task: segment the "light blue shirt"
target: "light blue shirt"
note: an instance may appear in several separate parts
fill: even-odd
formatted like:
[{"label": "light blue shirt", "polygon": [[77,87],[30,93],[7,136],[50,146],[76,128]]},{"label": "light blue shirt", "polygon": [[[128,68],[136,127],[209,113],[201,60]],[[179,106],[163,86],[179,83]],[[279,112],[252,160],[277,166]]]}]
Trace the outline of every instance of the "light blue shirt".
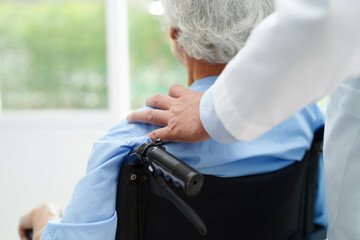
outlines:
[{"label": "light blue shirt", "polygon": [[[77,240],[81,239],[98,240],[115,240],[117,220],[116,206],[116,195],[118,175],[121,164],[136,146],[150,141],[146,134],[158,128],[156,125],[138,123],[130,124],[123,120],[109,131],[106,135],[95,142],[88,164],[86,175],[77,183],[72,197],[61,220],[48,223],[42,235],[42,240]],[[314,131],[324,123],[324,116],[315,104],[303,109],[292,117],[255,140],[250,142],[236,142],[232,144],[221,144],[211,139],[200,143],[166,143],[165,147],[171,153],[203,173],[223,177],[231,177],[263,173],[278,170],[302,159],[306,151],[310,148]],[[315,210],[315,217],[314,222],[327,227],[327,216],[323,175],[323,168],[321,160],[320,168],[319,185]],[[205,91],[215,82],[217,75],[196,81],[190,88],[195,91]],[[218,131],[225,131],[222,127]]]}]

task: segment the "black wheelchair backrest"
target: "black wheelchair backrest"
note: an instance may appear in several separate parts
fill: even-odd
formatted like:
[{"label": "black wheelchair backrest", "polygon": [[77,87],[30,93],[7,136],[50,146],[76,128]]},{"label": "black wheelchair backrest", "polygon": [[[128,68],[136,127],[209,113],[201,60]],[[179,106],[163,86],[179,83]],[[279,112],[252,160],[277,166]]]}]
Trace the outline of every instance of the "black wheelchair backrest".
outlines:
[{"label": "black wheelchair backrest", "polygon": [[[286,240],[309,239],[318,240],[326,238],[326,230],[319,226],[315,226],[313,222],[319,160],[319,154],[321,154],[323,137],[323,127],[316,132],[311,149],[307,151],[303,159],[283,169],[269,173],[230,178],[222,178],[205,175],[203,185],[199,194],[194,197],[187,196],[182,188],[178,188],[172,184],[159,190],[164,182],[161,175],[156,176],[148,170],[150,166],[141,161],[136,164],[129,164],[125,161],[122,166],[119,177],[117,201],[118,223],[116,239],[121,240],[213,240],[241,239],[248,240]],[[175,197],[169,197],[168,192],[176,193]],[[186,212],[189,205],[191,212]],[[176,197],[182,200],[177,202]]]}]

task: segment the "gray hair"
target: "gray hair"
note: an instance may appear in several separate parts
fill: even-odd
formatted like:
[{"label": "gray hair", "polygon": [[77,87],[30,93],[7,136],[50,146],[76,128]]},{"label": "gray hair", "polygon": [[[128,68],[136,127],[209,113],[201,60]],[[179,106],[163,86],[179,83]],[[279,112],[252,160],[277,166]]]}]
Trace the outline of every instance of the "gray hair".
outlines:
[{"label": "gray hair", "polygon": [[163,6],[165,10],[163,20],[164,25],[168,28],[172,27],[179,30],[177,42],[185,51],[189,56],[199,60],[202,59],[212,63],[226,63],[230,61],[244,45],[250,33],[256,24],[258,23],[274,10],[274,0],[161,0]]}]

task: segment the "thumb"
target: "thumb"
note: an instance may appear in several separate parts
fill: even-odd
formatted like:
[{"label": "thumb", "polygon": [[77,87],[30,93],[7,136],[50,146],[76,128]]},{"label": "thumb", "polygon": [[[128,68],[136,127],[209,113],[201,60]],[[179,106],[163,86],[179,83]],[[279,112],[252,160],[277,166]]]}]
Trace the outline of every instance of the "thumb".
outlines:
[{"label": "thumb", "polygon": [[153,141],[158,138],[162,138],[161,139],[162,142],[166,142],[171,141],[171,137],[170,132],[168,127],[165,127],[155,130],[147,135],[152,141]]},{"label": "thumb", "polygon": [[183,86],[178,84],[175,84],[171,86],[169,90],[169,95],[173,97],[178,98],[184,95],[186,95],[190,94],[190,92],[192,91],[187,88]]},{"label": "thumb", "polygon": [[33,228],[31,218],[31,213],[28,214],[24,216],[20,219],[19,228],[18,230],[19,234],[21,240],[30,240],[29,236],[28,238],[27,230],[31,229]]},{"label": "thumb", "polygon": [[32,212],[29,213],[21,218],[19,223],[20,227],[25,229],[29,229],[33,228],[32,219]]}]

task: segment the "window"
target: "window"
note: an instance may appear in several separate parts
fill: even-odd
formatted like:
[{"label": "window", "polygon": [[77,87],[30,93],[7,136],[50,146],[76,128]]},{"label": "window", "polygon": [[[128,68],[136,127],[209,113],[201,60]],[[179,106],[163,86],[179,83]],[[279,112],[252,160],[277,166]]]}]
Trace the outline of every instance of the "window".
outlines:
[{"label": "window", "polygon": [[175,59],[170,50],[168,30],[162,28],[159,19],[162,12],[161,6],[159,1],[141,0],[128,0],[129,37],[130,65],[131,108],[134,109],[144,106],[147,97],[157,93],[167,94],[170,86],[175,83],[186,85],[187,79],[186,69]]},{"label": "window", "polygon": [[[186,69],[178,63],[170,51],[168,29],[163,29],[160,22],[162,10],[160,2],[156,0],[89,0],[32,0],[0,1],[0,110],[24,110],[47,109],[64,110],[68,109],[77,110],[110,110],[124,114],[130,109],[136,109],[143,106],[147,97],[157,93],[167,94],[168,88],[175,83],[186,85]],[[129,101],[129,88],[131,101]],[[130,77],[127,72],[129,67]]]},{"label": "window", "polygon": [[105,8],[103,1],[0,1],[0,70],[2,109],[7,110],[32,109],[106,109],[108,105],[107,98]]}]

